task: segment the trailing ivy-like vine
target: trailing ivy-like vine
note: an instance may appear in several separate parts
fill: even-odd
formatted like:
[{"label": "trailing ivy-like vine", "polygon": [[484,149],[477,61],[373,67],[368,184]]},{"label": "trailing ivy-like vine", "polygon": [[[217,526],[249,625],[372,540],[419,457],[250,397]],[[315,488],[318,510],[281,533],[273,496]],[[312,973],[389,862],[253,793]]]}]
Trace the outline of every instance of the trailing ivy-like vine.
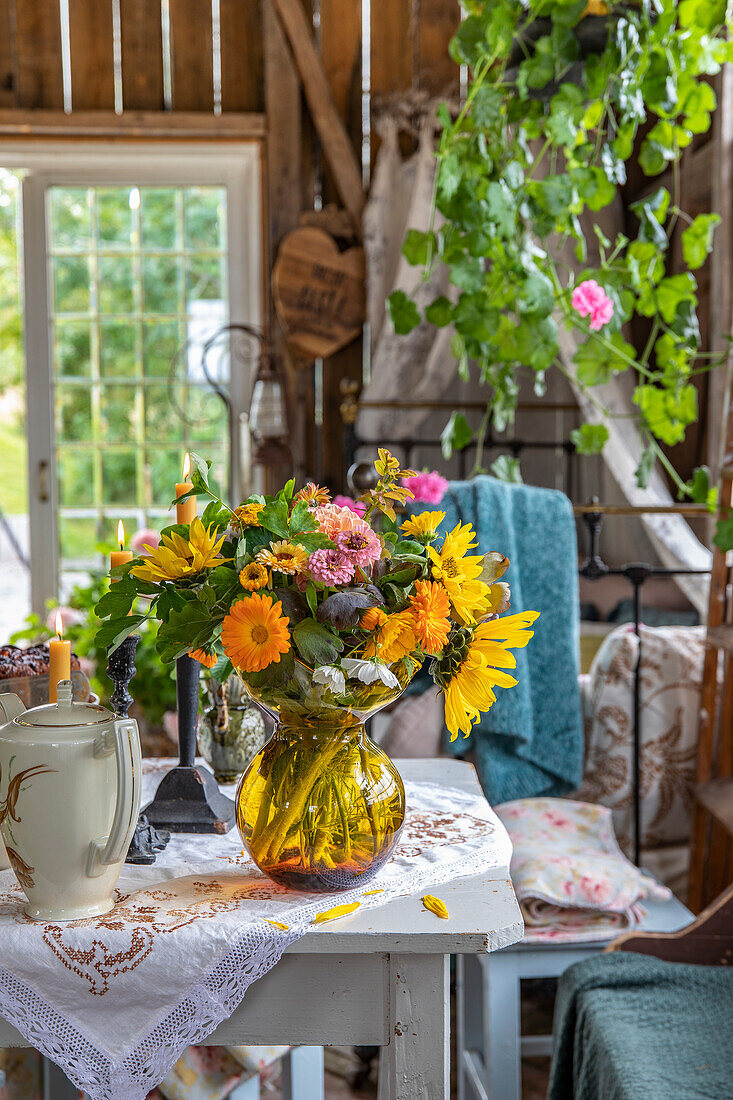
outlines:
[{"label": "trailing ivy-like vine", "polygon": [[[733,54],[727,36],[733,24],[726,0],[640,0],[636,3],[588,0],[461,0],[465,17],[450,47],[454,60],[468,66],[471,78],[466,99],[456,118],[442,105],[435,206],[442,216],[439,228],[408,232],[402,251],[411,264],[424,266],[426,279],[436,264],[447,264],[456,294],[435,299],[423,312],[402,290],[390,295],[389,310],[396,333],[408,333],[420,322],[453,327],[452,348],[462,378],[472,362],[491,391],[477,445],[490,422],[502,431],[513,419],[522,371],[533,371],[536,393],[544,393],[546,373],[553,368],[571,376],[595,405],[594,419],[572,434],[580,453],[599,453],[607,440],[609,414],[592,390],[620,372],[633,371],[635,408],[645,448],[637,470],[638,483],[645,486],[656,458],[663,464],[681,494],[714,508],[715,494],[704,466],[684,483],[660,445],[678,443],[698,414],[693,374],[721,364],[725,357],[700,351],[695,274],[710,253],[718,215],[711,213],[690,218],[679,206],[679,159],[695,136],[708,130],[717,100],[708,80]],[[671,182],[633,204],[637,235],[607,240],[591,216],[613,202],[633,155],[649,177],[670,169]],[[601,325],[574,307],[573,291],[592,279],[609,299],[612,316]],[[443,437],[447,450],[465,445],[475,436],[460,414],[454,414]],[[635,314],[648,319],[649,335],[640,353],[624,338],[623,329]],[[561,324],[575,332],[578,343],[571,371],[560,357],[558,335]],[[679,226],[685,270],[669,275],[667,260],[671,235]],[[577,265],[562,262],[562,244],[574,246]],[[589,266],[589,231],[601,262]]]}]

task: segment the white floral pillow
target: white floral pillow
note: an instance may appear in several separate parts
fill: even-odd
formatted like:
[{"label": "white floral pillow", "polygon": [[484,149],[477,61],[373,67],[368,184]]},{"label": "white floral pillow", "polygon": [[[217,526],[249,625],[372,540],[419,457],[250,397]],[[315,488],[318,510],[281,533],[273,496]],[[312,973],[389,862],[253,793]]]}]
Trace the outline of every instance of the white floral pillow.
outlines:
[{"label": "white floral pillow", "polygon": [[616,842],[610,811],[604,807],[565,799],[537,798],[512,801],[495,807],[514,844],[510,875],[526,922],[526,940],[584,940],[607,939],[624,929],[634,927],[642,917],[641,900],[648,896],[667,898],[671,893],[627,860]]}]

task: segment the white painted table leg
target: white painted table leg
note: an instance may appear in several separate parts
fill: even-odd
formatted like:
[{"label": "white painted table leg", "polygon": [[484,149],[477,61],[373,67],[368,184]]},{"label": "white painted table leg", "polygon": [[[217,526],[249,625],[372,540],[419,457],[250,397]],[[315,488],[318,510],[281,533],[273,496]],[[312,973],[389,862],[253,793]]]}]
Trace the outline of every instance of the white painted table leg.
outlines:
[{"label": "white painted table leg", "polygon": [[379,1100],[450,1100],[450,992],[449,987],[450,955],[395,954],[390,956],[390,1007],[391,1037],[389,1045],[383,1048],[380,1056]]},{"label": "white painted table leg", "polygon": [[324,1100],[324,1055],[322,1046],[300,1046],[292,1049],[283,1059],[282,1090],[283,1100]]},{"label": "white painted table leg", "polygon": [[484,1048],[486,1063],[487,1090],[490,1100],[521,1100],[521,992],[517,952],[499,952],[486,956],[481,956],[480,961],[484,984],[484,1001],[487,1011],[484,1023]]}]

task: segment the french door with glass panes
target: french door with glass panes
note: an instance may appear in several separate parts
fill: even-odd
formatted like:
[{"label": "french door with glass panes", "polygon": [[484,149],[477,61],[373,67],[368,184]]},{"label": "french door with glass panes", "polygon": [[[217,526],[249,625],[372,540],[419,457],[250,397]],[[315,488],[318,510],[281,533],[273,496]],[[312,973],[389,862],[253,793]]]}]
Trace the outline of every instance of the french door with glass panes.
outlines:
[{"label": "french door with glass panes", "polygon": [[231,374],[226,356],[217,363],[219,389],[229,395],[229,406],[211,389],[201,369],[201,344],[228,321],[260,324],[262,277],[259,147],[255,145],[164,146],[162,151],[121,143],[113,147],[65,144],[56,148],[0,150],[0,164],[22,171],[22,205],[32,599],[34,610],[41,611],[47,598],[64,592],[75,579],[105,564],[99,544],[113,542],[120,517],[129,536],[142,527],[158,529],[169,521],[169,505],[186,450],[194,450],[213,459],[212,474],[225,490],[236,492],[239,466],[238,423],[251,388],[254,363]]}]

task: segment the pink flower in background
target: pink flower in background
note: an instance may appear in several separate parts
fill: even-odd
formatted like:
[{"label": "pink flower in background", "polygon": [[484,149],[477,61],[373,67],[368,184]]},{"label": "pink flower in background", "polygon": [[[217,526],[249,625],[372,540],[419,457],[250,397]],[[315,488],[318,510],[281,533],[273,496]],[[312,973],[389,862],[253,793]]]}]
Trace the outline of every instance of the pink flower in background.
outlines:
[{"label": "pink flower in background", "polygon": [[574,289],[571,300],[573,308],[578,312],[581,317],[590,317],[590,328],[596,332],[612,319],[614,308],[613,303],[603,289],[595,280],[591,279],[580,284]]},{"label": "pink flower in background", "polygon": [[162,722],[164,731],[172,743],[178,744],[178,715],[176,711],[166,711],[163,716]]},{"label": "pink flower in background", "polygon": [[80,624],[83,620],[82,614],[77,610],[69,606],[60,606],[51,610],[48,615],[46,621],[46,626],[48,630],[55,634],[56,630],[55,622],[57,611],[61,614],[63,625],[65,630],[69,628]]},{"label": "pink flower in background", "polygon": [[144,554],[146,545],[154,549],[158,546],[161,537],[157,531],[150,529],[142,529],[135,532],[130,541],[130,548],[134,554],[139,555]]},{"label": "pink flower in background", "polygon": [[336,535],[335,541],[337,549],[357,566],[365,567],[376,561],[381,557],[382,545],[379,538],[366,523],[362,526],[352,531],[344,531]]},{"label": "pink flower in background", "polygon": [[402,480],[402,485],[410,489],[415,501],[433,504],[440,503],[448,487],[448,481],[436,471],[423,471],[410,478]]},{"label": "pink flower in background", "polygon": [[354,500],[352,497],[340,494],[333,497],[332,503],[337,506],[343,508],[347,508],[356,513],[357,515],[362,516],[367,508],[364,502]]},{"label": "pink flower in background", "polygon": [[307,569],[313,579],[322,583],[329,587],[348,584],[354,573],[354,563],[348,556],[336,549],[320,549],[312,553],[308,558]]}]

